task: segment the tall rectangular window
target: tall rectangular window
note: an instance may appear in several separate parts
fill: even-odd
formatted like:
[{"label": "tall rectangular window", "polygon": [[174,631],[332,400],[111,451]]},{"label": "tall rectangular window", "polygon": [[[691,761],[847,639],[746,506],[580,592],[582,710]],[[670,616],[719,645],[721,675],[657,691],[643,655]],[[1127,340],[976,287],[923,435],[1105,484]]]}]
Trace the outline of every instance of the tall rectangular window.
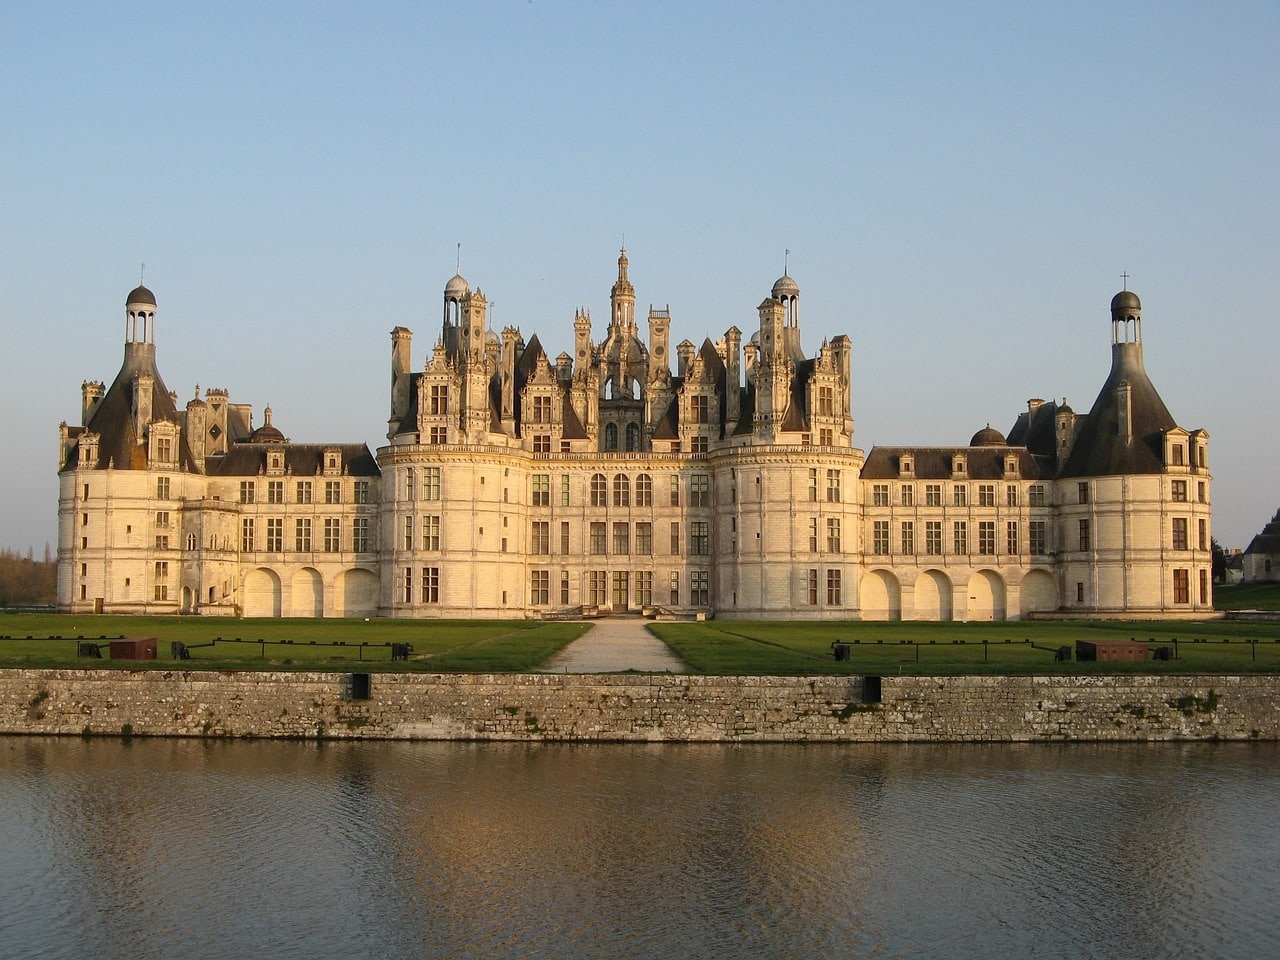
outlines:
[{"label": "tall rectangular window", "polygon": [[827,552],[837,554],[841,552],[841,541],[840,518],[826,518],[826,526]]},{"label": "tall rectangular window", "polygon": [[532,507],[546,507],[550,505],[550,475],[544,474],[535,474],[532,478]]},{"label": "tall rectangular window", "polygon": [[690,604],[694,606],[709,606],[709,571],[690,571]]},{"label": "tall rectangular window", "polygon": [[569,475],[561,475],[560,482],[561,480],[560,499],[561,506],[570,506],[570,479]]},{"label": "tall rectangular window", "polygon": [[914,523],[911,521],[902,521],[900,531],[901,535],[900,539],[901,553],[905,555],[914,555],[915,551],[914,530]]},{"label": "tall rectangular window", "polygon": [[1203,551],[1209,549],[1209,543],[1207,522],[1204,518],[1198,519],[1198,549]]},{"label": "tall rectangular window", "polygon": [[590,604],[598,606],[605,606],[608,601],[608,582],[607,571],[590,571],[589,576],[589,586],[588,595]]},{"label": "tall rectangular window", "polygon": [[535,396],[533,399],[533,422],[543,424],[552,423],[552,398],[549,396]]},{"label": "tall rectangular window", "polygon": [[826,496],[827,502],[837,503],[841,502],[841,471],[837,469],[828,469],[826,472]]},{"label": "tall rectangular window", "polygon": [[1010,555],[1017,555],[1019,552],[1019,538],[1018,523],[1015,521],[1008,521],[1006,527],[1006,552]]},{"label": "tall rectangular window", "polygon": [[1078,498],[1078,502],[1081,504],[1086,504],[1090,502],[1089,491],[1089,484],[1086,482],[1080,482],[1077,484]]},{"label": "tall rectangular window", "polygon": [[1030,506],[1046,506],[1045,484],[1032,484],[1028,489],[1028,498]]},{"label": "tall rectangular window", "polygon": [[590,536],[590,553],[593,555],[603,555],[606,553],[607,543],[606,523],[602,522],[591,522],[589,530]]},{"label": "tall rectangular window", "polygon": [[267,537],[266,550],[269,552],[283,552],[283,518],[267,518]]},{"label": "tall rectangular window", "polygon": [[887,555],[889,552],[889,521],[885,520],[877,520],[873,522],[873,553],[877,555]]},{"label": "tall rectangular window", "polygon": [[550,604],[550,570],[532,570],[530,574],[530,604],[536,606]]},{"label": "tall rectangular window", "polygon": [[705,395],[696,395],[691,398],[692,410],[692,421],[697,424],[706,424],[710,422],[709,409],[709,398]]},{"label": "tall rectangular window", "polygon": [[255,481],[247,480],[239,482],[239,502],[248,504],[255,502],[256,485]]},{"label": "tall rectangular window", "polygon": [[531,521],[531,534],[530,553],[537,555],[546,555],[550,553],[550,525],[548,521]]},{"label": "tall rectangular window", "polygon": [[634,597],[636,605],[640,607],[647,607],[653,605],[653,571],[636,571],[634,575]]},{"label": "tall rectangular window", "polygon": [[562,521],[560,524],[560,555],[568,555],[570,552],[570,525],[568,521]]},{"label": "tall rectangular window", "polygon": [[414,532],[415,520],[413,516],[405,516],[403,519],[403,550],[412,550],[414,546]]},{"label": "tall rectangular window", "polygon": [[815,503],[818,499],[818,473],[816,468],[809,468],[808,473],[808,500]]},{"label": "tall rectangular window", "polygon": [[156,497],[159,499],[169,499],[170,495],[170,478],[166,477],[158,477],[156,483]]},{"label": "tall rectangular window", "polygon": [[296,502],[300,504],[308,504],[312,503],[312,481],[296,481]]},{"label": "tall rectangular window", "polygon": [[626,522],[614,522],[613,527],[613,553],[617,555],[628,555],[630,552],[630,525]]},{"label": "tall rectangular window", "polygon": [[560,583],[560,603],[567,606],[570,602],[570,576],[569,571],[562,569]]},{"label": "tall rectangular window", "polygon": [[900,488],[900,504],[903,506],[914,506],[914,487],[910,484],[902,484]]},{"label": "tall rectangular window", "polygon": [[877,483],[873,485],[873,506],[889,506],[889,488],[888,484],[882,483]]},{"label": "tall rectangular window", "polygon": [[447,385],[441,384],[430,385],[429,394],[429,415],[447,415],[449,411],[449,389]]},{"label": "tall rectangular window", "polygon": [[353,519],[352,532],[353,532],[352,543],[352,551],[361,553],[369,551],[368,527],[369,521],[367,517],[358,517]]},{"label": "tall rectangular window", "polygon": [[607,506],[608,489],[607,484],[607,480],[603,474],[597,473],[592,475],[590,482],[590,505],[594,507],[602,507]]},{"label": "tall rectangular window", "polygon": [[1029,537],[1029,552],[1033,555],[1041,556],[1047,554],[1046,527],[1046,521],[1029,521],[1028,531]]},{"label": "tall rectangular window", "polygon": [[635,499],[637,507],[651,507],[653,503],[653,484],[652,477],[648,474],[642,473],[637,476],[635,486]]},{"label": "tall rectangular window", "polygon": [[423,517],[422,534],[422,549],[428,551],[436,551],[440,550],[441,519],[440,515],[428,515]]},{"label": "tall rectangular window", "polygon": [[323,524],[323,546],[324,552],[335,553],[340,551],[340,520],[337,518],[325,518]]},{"label": "tall rectangular window", "polygon": [[926,493],[926,506],[936,507],[942,505],[942,489],[941,484],[931,483],[926,485],[925,491]]},{"label": "tall rectangular window", "polygon": [[995,521],[982,521],[978,523],[979,531],[979,554],[984,555],[994,555],[996,551]]},{"label": "tall rectangular window", "polygon": [[827,569],[827,604],[830,606],[836,606],[842,604],[841,579],[841,571],[837,569]]},{"label": "tall rectangular window", "polygon": [[1185,569],[1176,569],[1173,571],[1174,599],[1175,604],[1186,604],[1190,602],[1189,578],[1189,571]]},{"label": "tall rectangular window", "polygon": [[1186,502],[1187,498],[1187,481],[1176,479],[1171,481],[1171,500],[1175,502]]},{"label": "tall rectangular window", "polygon": [[1014,484],[1006,484],[1006,502],[1007,506],[1012,507],[1018,506],[1018,487]]},{"label": "tall rectangular window", "polygon": [[254,544],[255,522],[253,518],[243,518],[241,526],[241,552],[248,553],[254,552],[255,546]]},{"label": "tall rectangular window", "polygon": [[1081,551],[1087,551],[1091,549],[1091,535],[1090,522],[1087,518],[1078,520],[1078,549]]},{"label": "tall rectangular window", "polygon": [[1172,518],[1172,549],[1177,550],[1188,550],[1188,542],[1187,519],[1183,517]]},{"label": "tall rectangular window", "polygon": [[943,553],[942,544],[942,521],[926,521],[925,527],[926,539],[925,543],[927,555],[940,555]]},{"label": "tall rectangular window", "polygon": [[810,518],[808,523],[809,527],[809,551],[813,553],[817,553],[819,549],[818,518]]},{"label": "tall rectangular window", "polygon": [[967,488],[961,484],[956,484],[953,488],[953,506],[965,506],[967,503]]},{"label": "tall rectangular window", "polygon": [[1199,572],[1199,603],[1203,605],[1208,603],[1208,571],[1202,568]]},{"label": "tall rectangular window", "polygon": [[369,502],[369,481],[365,480],[356,480],[353,485],[353,499],[356,504],[365,504]]},{"label": "tall rectangular window", "polygon": [[325,504],[336,504],[341,503],[341,481],[334,481],[325,481]]},{"label": "tall rectangular window", "polygon": [[967,524],[965,521],[953,521],[953,553],[957,555],[964,555],[968,553]]},{"label": "tall rectangular window", "polygon": [[653,551],[652,536],[652,523],[648,522],[637,522],[635,530],[635,553],[639,555],[651,555]]},{"label": "tall rectangular window", "polygon": [[709,475],[701,474],[695,474],[690,477],[690,507],[706,507],[710,505],[710,492]]},{"label": "tall rectangular window", "polygon": [[818,570],[814,568],[810,568],[806,571],[805,580],[807,604],[816,606],[819,601]]},{"label": "tall rectangular window", "polygon": [[671,555],[679,555],[681,534],[680,523],[673,520],[670,524],[670,551]]},{"label": "tall rectangular window", "polygon": [[679,573],[676,571],[672,571],[669,576],[669,603],[674,606],[680,604]]},{"label": "tall rectangular window", "polygon": [[979,484],[979,507],[995,507],[995,484]]},{"label": "tall rectangular window", "polygon": [[628,507],[630,504],[630,494],[631,486],[629,477],[625,474],[619,473],[614,476],[613,481],[613,507]]},{"label": "tall rectangular window", "polygon": [[440,602],[439,589],[440,576],[438,567],[423,567],[422,572],[422,593],[421,598],[423,603],[434,604]]},{"label": "tall rectangular window", "polygon": [[295,522],[295,551],[300,552],[310,552],[312,548],[311,543],[311,536],[312,526],[310,518],[297,518]]},{"label": "tall rectangular window", "polygon": [[279,480],[268,481],[268,503],[273,504],[281,504],[285,501],[283,492],[284,486],[284,482]]},{"label": "tall rectangular window", "polygon": [[679,477],[673,474],[670,479],[670,506],[680,506],[679,485]]},{"label": "tall rectangular window", "polygon": [[441,500],[441,467],[425,467],[423,471],[423,500]]},{"label": "tall rectangular window", "polygon": [[690,556],[705,556],[710,554],[710,523],[706,521],[695,521],[690,524]]},{"label": "tall rectangular window", "polygon": [[412,603],[413,597],[413,567],[405,567],[402,581],[403,589],[403,599],[405,603]]}]

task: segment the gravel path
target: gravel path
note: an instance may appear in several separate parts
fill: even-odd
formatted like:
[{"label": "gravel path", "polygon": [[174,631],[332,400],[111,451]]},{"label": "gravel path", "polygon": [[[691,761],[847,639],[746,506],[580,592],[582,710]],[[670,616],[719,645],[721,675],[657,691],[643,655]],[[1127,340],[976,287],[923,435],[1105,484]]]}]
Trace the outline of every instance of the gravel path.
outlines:
[{"label": "gravel path", "polygon": [[544,666],[542,672],[555,673],[608,673],[629,671],[682,673],[686,668],[666,645],[647,630],[644,620],[630,618],[596,620],[592,629],[568,646]]}]

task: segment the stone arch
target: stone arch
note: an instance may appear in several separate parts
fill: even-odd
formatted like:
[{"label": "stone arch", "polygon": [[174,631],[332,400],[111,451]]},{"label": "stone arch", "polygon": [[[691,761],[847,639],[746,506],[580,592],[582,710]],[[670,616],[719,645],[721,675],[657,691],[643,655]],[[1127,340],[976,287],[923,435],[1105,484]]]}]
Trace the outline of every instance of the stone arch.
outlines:
[{"label": "stone arch", "polygon": [[319,618],[323,616],[323,603],[324,593],[322,579],[318,571],[310,567],[303,567],[293,574],[291,586],[291,616]]},{"label": "stone arch", "polygon": [[377,575],[371,571],[359,569],[351,569],[340,573],[334,586],[335,615],[345,617],[367,617],[376,615],[378,603],[379,581]]},{"label": "stone arch", "polygon": [[280,579],[274,571],[264,568],[258,568],[249,572],[244,581],[244,602],[243,613],[245,617],[280,617],[282,613],[282,592]]},{"label": "stone arch", "polygon": [[862,618],[869,620],[902,620],[901,602],[901,588],[897,579],[891,572],[884,570],[871,570],[863,576],[860,587],[861,607]]},{"label": "stone arch", "polygon": [[194,590],[189,586],[183,586],[181,596],[181,612],[185,614],[190,614],[196,612],[198,604],[198,598]]},{"label": "stone arch", "polygon": [[1006,619],[1006,588],[1003,580],[996,572],[989,570],[977,570],[969,580],[967,590],[968,604],[965,618],[971,621],[1001,621]]},{"label": "stone arch", "polygon": [[1059,608],[1059,600],[1057,586],[1053,576],[1046,571],[1032,570],[1022,579],[1020,590],[1020,613],[1024,616],[1029,613],[1043,611],[1052,611]]},{"label": "stone arch", "polygon": [[922,572],[916,582],[914,590],[914,620],[950,621],[954,618],[953,601],[953,586],[946,574],[939,570],[933,569]]}]

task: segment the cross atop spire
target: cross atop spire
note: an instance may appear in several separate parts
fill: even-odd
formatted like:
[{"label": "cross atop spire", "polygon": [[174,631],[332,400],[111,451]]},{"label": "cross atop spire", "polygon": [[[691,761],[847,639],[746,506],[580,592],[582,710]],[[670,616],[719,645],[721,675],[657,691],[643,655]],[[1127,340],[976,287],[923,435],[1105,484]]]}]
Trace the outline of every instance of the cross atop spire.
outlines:
[{"label": "cross atop spire", "polygon": [[1129,275],[1127,272],[1123,272],[1122,275],[1123,286],[1123,290],[1127,291],[1127,280],[1129,279]]}]

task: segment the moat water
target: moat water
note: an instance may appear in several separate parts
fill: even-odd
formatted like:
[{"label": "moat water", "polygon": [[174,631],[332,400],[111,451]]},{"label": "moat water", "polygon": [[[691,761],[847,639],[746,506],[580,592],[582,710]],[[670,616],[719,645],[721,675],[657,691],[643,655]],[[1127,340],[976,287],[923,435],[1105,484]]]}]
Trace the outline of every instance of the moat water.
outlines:
[{"label": "moat water", "polygon": [[221,742],[0,737],[0,956],[31,958],[669,958],[1037,958],[1278,957],[1280,953],[1280,748],[1275,744],[1120,745],[580,746],[382,743]]}]

